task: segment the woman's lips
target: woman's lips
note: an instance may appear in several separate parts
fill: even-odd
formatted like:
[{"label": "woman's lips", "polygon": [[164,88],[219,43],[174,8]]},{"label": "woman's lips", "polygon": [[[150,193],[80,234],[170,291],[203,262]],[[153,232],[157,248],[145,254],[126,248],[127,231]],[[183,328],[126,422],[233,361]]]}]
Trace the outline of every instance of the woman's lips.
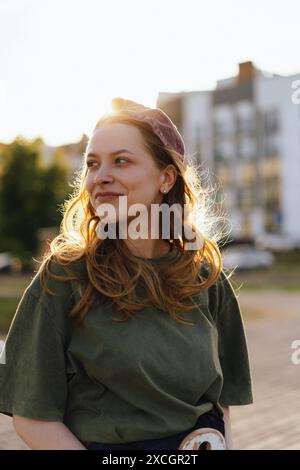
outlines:
[{"label": "woman's lips", "polygon": [[116,194],[116,195],[111,194],[109,195],[98,195],[96,196],[96,200],[103,201],[105,201],[119,198],[120,194]]}]

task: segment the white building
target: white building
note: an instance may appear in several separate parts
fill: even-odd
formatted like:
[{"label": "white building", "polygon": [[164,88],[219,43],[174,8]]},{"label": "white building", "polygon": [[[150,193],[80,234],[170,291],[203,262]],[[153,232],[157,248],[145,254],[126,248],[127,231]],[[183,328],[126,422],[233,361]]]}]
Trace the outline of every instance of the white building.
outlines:
[{"label": "white building", "polygon": [[188,154],[196,155],[201,162],[210,169],[211,176],[220,183],[222,195],[225,200],[225,208],[230,216],[232,227],[232,236],[238,239],[253,239],[274,235],[300,242],[300,152],[300,104],[293,103],[292,96],[295,91],[292,87],[300,78],[300,74],[287,77],[269,74],[255,68],[251,61],[239,64],[238,76],[216,82],[217,86],[214,90],[172,94],[168,93],[160,93],[156,104],[173,119],[184,138]]}]

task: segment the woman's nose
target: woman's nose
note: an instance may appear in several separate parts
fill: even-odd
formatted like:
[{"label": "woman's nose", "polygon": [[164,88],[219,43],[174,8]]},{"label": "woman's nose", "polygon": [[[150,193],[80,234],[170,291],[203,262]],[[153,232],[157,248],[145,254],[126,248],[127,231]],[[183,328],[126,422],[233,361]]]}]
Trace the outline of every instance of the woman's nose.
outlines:
[{"label": "woman's nose", "polygon": [[94,183],[98,183],[109,182],[113,181],[113,176],[111,173],[111,169],[107,166],[101,165],[101,167],[96,172],[94,176]]}]

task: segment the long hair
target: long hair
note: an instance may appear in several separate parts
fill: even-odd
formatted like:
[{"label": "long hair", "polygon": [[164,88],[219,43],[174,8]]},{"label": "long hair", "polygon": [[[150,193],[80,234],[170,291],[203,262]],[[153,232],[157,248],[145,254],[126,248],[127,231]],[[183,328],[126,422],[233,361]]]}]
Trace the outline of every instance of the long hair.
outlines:
[{"label": "long hair", "polygon": [[[177,252],[171,263],[165,260],[160,263],[152,263],[148,259],[133,256],[122,239],[100,239],[95,231],[100,220],[90,201],[86,186],[87,167],[85,150],[82,167],[77,173],[73,185],[74,190],[67,200],[62,203],[62,220],[59,234],[52,240],[47,251],[43,254],[38,271],[41,275],[41,282],[46,291],[50,292],[45,281],[45,275],[60,281],[80,280],[72,269],[72,264],[79,261],[84,263],[87,276],[86,282],[79,299],[67,315],[76,318],[78,325],[82,323],[88,312],[98,301],[110,299],[115,309],[123,313],[123,319],[114,321],[125,321],[148,305],[158,308],[163,314],[168,313],[176,322],[192,324],[179,316],[178,312],[189,311],[196,307],[192,297],[215,283],[222,269],[222,260],[218,243],[223,237],[220,208],[216,211],[217,204],[214,199],[214,191],[208,186],[202,186],[200,168],[193,160],[187,161],[187,154],[183,163],[180,155],[171,148],[162,144],[148,124],[138,121],[120,111],[104,115],[97,123],[93,132],[107,123],[122,123],[134,126],[141,132],[146,150],[150,152],[158,168],[162,169],[172,163],[177,171],[177,179],[170,191],[163,195],[162,202],[170,205],[179,204],[184,214],[184,207],[188,207],[190,215],[189,222],[191,230],[203,239],[201,247],[193,250],[185,249],[188,242],[183,229],[181,238],[176,236],[173,220],[170,220],[170,243]],[[49,264],[53,259],[65,268],[66,275],[62,276],[52,273]],[[142,284],[144,295],[140,296],[138,292]],[[201,270],[205,267],[206,276]]]}]

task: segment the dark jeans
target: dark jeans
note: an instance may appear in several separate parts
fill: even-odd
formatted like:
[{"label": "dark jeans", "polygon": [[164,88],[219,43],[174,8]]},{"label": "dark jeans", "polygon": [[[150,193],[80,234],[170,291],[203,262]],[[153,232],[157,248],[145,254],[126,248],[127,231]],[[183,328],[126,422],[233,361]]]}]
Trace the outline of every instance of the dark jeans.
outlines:
[{"label": "dark jeans", "polygon": [[225,438],[225,428],[223,419],[216,410],[212,410],[201,415],[193,427],[187,430],[174,435],[158,439],[146,440],[120,444],[114,444],[94,442],[86,444],[88,450],[139,450],[177,450],[184,437],[194,430],[199,428],[208,427],[216,429],[222,433]]}]

